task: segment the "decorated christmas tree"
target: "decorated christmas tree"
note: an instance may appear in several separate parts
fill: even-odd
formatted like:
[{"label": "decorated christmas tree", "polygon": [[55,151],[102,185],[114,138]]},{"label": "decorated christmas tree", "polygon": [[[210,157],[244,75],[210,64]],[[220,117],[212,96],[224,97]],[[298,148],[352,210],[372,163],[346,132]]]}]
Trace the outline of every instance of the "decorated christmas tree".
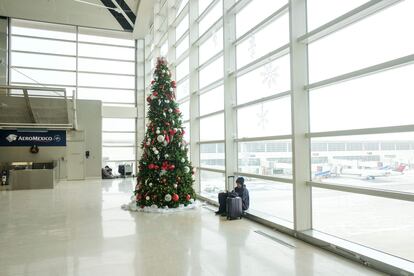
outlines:
[{"label": "decorated christmas tree", "polygon": [[194,201],[195,197],[195,193],[193,187],[193,169],[188,159],[187,152],[187,144],[183,138],[185,131],[182,125],[182,116],[178,105],[175,101],[175,94],[176,82],[171,80],[171,73],[164,58],[158,58],[154,74],[154,79],[151,83],[151,95],[146,98],[149,105],[149,111],[147,117],[149,120],[144,140],[141,145],[143,153],[139,163],[139,169],[135,193],[137,206],[143,208],[146,206],[150,206],[154,208],[176,208],[183,205],[186,206]]}]

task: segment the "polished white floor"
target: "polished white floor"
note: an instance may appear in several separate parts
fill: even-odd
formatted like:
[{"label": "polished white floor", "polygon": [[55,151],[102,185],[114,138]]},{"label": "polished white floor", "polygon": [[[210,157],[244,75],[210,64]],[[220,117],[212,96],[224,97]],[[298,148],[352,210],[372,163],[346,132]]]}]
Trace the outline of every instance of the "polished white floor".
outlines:
[{"label": "polished white floor", "polygon": [[[128,201],[134,184],[132,179],[126,180],[118,180],[62,182],[53,190],[0,191],[0,275],[33,275],[37,276],[60,275],[168,275],[180,276],[185,275],[251,275],[380,275],[380,273],[274,231],[245,219],[238,221],[228,221],[215,215],[212,211],[204,207],[194,210],[172,214],[130,213],[121,209],[120,205]],[[257,229],[295,247],[292,248],[256,233]]]}]

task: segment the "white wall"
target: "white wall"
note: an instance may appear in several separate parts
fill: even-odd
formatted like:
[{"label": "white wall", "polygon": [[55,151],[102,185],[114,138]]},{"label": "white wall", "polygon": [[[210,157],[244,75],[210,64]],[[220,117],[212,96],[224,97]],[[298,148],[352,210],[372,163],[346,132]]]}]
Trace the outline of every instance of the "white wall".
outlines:
[{"label": "white wall", "polygon": [[0,18],[0,85],[6,85],[7,83],[7,46],[8,42],[7,37],[7,30],[8,28],[7,19],[3,18]]}]

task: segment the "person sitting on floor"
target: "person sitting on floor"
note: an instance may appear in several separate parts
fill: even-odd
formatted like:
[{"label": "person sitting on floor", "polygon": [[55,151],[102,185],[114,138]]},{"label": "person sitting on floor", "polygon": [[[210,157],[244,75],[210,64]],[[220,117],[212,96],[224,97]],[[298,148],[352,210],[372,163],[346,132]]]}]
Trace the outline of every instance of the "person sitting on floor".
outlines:
[{"label": "person sitting on floor", "polygon": [[236,181],[237,187],[231,192],[223,192],[218,194],[219,208],[219,209],[216,213],[216,215],[226,215],[226,203],[227,197],[231,196],[233,194],[239,196],[242,200],[242,208],[243,212],[247,210],[249,207],[249,193],[244,182],[244,178],[242,177],[238,177]]}]

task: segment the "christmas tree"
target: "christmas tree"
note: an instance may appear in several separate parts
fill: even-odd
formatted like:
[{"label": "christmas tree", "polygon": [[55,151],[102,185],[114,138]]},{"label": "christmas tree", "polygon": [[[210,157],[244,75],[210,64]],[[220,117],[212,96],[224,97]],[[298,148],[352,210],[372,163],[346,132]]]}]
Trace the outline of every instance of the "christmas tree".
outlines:
[{"label": "christmas tree", "polygon": [[187,157],[187,144],[183,138],[185,131],[182,125],[182,117],[178,105],[175,101],[175,91],[176,85],[175,81],[171,81],[171,73],[164,58],[158,58],[154,74],[154,79],[151,83],[151,95],[146,98],[149,105],[149,111],[147,117],[149,120],[144,140],[141,145],[143,153],[139,163],[139,169],[135,193],[137,206],[143,208],[147,206],[158,208],[166,207],[171,208],[177,208],[181,204],[186,206],[194,201],[195,197],[195,193],[193,187],[193,169]]}]

